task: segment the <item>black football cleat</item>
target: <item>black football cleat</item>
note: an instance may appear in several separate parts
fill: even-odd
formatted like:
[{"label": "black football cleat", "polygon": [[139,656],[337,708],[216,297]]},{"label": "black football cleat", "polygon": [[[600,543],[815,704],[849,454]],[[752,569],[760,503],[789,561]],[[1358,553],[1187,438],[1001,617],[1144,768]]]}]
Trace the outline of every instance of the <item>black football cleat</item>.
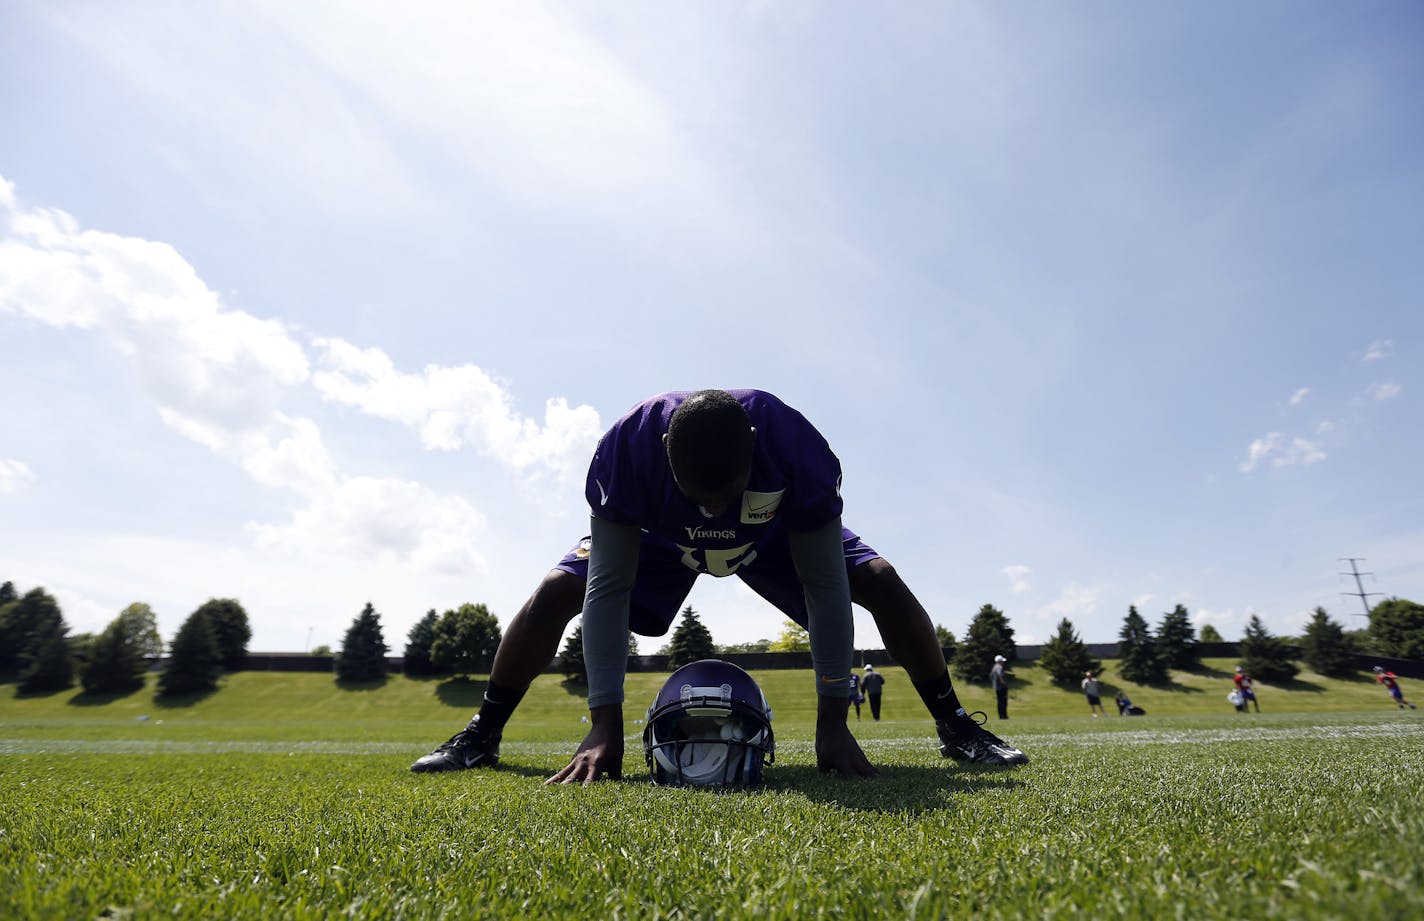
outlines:
[{"label": "black football cleat", "polygon": [[479,767],[495,767],[499,760],[500,732],[482,733],[479,726],[479,716],[475,715],[467,726],[438,747],[412,764],[410,770],[414,772],[435,772],[461,770]]},{"label": "black football cleat", "polygon": [[971,715],[961,709],[955,718],[936,722],[936,728],[940,741],[940,752],[942,756],[981,765],[1007,766],[1028,764],[1029,758],[1022,752],[982,727],[988,716],[978,711]]}]

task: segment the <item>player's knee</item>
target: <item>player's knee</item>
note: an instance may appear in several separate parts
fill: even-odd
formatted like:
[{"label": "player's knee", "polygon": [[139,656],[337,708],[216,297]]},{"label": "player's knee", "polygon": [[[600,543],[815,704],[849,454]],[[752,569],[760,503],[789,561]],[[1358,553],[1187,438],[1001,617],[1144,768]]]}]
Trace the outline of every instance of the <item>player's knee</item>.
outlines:
[{"label": "player's knee", "polygon": [[520,614],[533,621],[566,624],[579,614],[582,608],[586,583],[584,578],[560,569],[554,569],[547,574],[521,609]]},{"label": "player's knee", "polygon": [[890,603],[905,591],[905,586],[894,566],[888,561],[882,558],[877,558],[859,565],[850,570],[849,576],[852,598],[855,602],[873,611]]},{"label": "player's knee", "polygon": [[892,563],[883,558],[877,557],[854,567],[849,572],[849,578],[853,590],[860,589],[871,590],[901,581]]}]

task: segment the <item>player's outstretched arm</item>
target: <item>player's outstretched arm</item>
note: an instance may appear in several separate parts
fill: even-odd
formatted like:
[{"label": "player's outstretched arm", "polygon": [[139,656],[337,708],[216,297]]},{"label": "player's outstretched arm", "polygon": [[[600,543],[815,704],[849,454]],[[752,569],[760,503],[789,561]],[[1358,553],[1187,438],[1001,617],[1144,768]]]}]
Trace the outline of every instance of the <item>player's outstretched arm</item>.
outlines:
[{"label": "player's outstretched arm", "polygon": [[822,695],[818,697],[818,707],[815,746],[818,770],[824,773],[835,773],[847,777],[877,778],[879,772],[868,760],[846,724],[848,699]]},{"label": "player's outstretched arm", "polygon": [[604,777],[616,780],[620,779],[624,750],[622,704],[616,703],[590,709],[591,729],[568,765],[547,780],[546,784],[589,784]]}]

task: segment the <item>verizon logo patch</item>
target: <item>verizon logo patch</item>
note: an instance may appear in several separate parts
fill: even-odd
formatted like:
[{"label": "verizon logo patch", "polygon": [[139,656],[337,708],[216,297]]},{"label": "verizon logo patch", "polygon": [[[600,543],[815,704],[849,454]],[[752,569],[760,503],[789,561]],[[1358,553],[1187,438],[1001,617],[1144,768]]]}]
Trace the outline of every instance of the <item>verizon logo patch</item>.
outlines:
[{"label": "verizon logo patch", "polygon": [[747,491],[743,493],[740,521],[747,524],[764,523],[772,520],[784,494],[785,490],[780,490],[773,492],[761,492]]}]

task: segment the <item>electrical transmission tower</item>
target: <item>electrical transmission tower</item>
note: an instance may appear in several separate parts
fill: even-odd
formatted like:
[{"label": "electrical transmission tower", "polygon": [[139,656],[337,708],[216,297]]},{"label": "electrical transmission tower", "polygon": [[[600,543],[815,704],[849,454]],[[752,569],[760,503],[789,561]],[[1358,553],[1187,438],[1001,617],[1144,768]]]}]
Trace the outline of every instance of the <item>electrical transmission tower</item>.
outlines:
[{"label": "electrical transmission tower", "polygon": [[1351,566],[1351,572],[1340,572],[1339,575],[1352,575],[1358,589],[1355,593],[1344,592],[1340,594],[1358,597],[1361,601],[1364,611],[1363,615],[1354,615],[1368,617],[1370,613],[1370,606],[1368,602],[1368,597],[1380,595],[1384,593],[1370,593],[1364,591],[1361,576],[1366,575],[1374,576],[1372,572],[1360,572],[1356,563],[1364,561],[1364,558],[1339,558],[1343,562],[1348,562]]}]

